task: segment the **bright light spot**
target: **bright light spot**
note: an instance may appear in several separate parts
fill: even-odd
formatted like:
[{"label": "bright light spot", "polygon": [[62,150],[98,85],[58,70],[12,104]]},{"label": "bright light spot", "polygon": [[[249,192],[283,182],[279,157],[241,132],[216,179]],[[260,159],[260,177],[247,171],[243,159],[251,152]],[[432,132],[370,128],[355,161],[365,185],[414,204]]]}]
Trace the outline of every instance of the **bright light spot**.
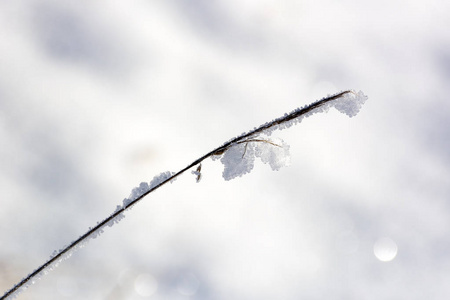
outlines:
[{"label": "bright light spot", "polygon": [[197,291],[199,287],[200,283],[196,276],[194,274],[190,273],[185,273],[187,274],[182,274],[179,278],[179,280],[176,288],[178,292],[182,295],[186,296],[190,296],[194,295]]},{"label": "bright light spot", "polygon": [[374,254],[379,261],[387,262],[392,260],[396,257],[398,250],[396,243],[391,239],[389,238],[379,238],[374,245]]},{"label": "bright light spot", "polygon": [[136,293],[143,297],[149,297],[155,293],[157,289],[157,283],[155,278],[149,274],[143,273],[145,274],[141,274],[135,279],[134,284],[134,286]]}]

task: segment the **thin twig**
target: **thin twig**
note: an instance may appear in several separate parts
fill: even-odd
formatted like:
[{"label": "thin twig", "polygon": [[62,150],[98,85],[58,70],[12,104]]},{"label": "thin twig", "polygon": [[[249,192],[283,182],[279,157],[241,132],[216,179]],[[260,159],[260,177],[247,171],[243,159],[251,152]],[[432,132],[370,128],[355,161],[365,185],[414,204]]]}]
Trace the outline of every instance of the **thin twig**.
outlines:
[{"label": "thin twig", "polygon": [[248,140],[238,142],[235,144],[238,144],[245,143],[244,150],[243,155],[242,153],[242,157],[243,159],[245,155],[247,150],[248,143],[253,142],[261,142],[270,144],[274,146],[281,147],[281,146],[268,140],[262,139],[246,139]]},{"label": "thin twig", "polygon": [[[301,109],[296,110],[291,113],[278,118],[255,129],[236,137],[199,158],[181,170],[154,186],[150,189],[127,204],[118,207],[116,211],[88,231],[63,249],[9,290],[0,298],[2,300],[10,296],[19,289],[24,287],[40,273],[44,271],[54,263],[60,261],[64,256],[87,240],[103,227],[125,211],[133,206],[149,194],[182,174],[187,170],[199,164],[204,160],[215,155],[221,155],[236,144],[255,141],[264,141],[251,138],[265,131],[270,128],[287,122],[305,114],[329,102],[340,98],[349,93],[355,93],[349,90],[325,98],[315,102]],[[280,146],[270,142],[268,142],[276,146]]]}]

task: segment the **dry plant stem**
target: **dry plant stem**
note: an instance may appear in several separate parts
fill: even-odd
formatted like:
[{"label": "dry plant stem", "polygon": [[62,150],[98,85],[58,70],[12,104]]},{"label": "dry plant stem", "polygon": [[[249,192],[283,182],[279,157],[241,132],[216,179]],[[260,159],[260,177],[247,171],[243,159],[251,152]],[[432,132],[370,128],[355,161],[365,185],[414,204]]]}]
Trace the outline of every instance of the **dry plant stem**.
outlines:
[{"label": "dry plant stem", "polygon": [[264,139],[246,139],[248,140],[237,142],[236,144],[246,143],[245,144],[244,151],[242,155],[242,157],[243,159],[246,153],[247,149],[247,147],[249,142],[261,142],[270,144],[274,146],[281,147],[280,145],[274,143]]},{"label": "dry plant stem", "polygon": [[[243,134],[231,140],[194,161],[186,167],[158,184],[129,203],[116,210],[116,211],[63,249],[17,284],[3,295],[0,300],[5,299],[16,291],[22,287],[26,286],[28,282],[34,278],[40,273],[44,271],[51,265],[59,260],[77,246],[86,240],[92,235],[126,210],[130,208],[149,194],[182,174],[189,169],[199,164],[204,160],[212,156],[222,154],[234,145],[247,142],[269,142],[264,140],[248,139],[274,126],[285,123],[309,112],[331,101],[338,99],[346,94],[355,92],[349,90],[333,95],[311,104],[303,108],[292,113],[276,119],[253,130]],[[280,146],[275,144],[273,145]]]}]

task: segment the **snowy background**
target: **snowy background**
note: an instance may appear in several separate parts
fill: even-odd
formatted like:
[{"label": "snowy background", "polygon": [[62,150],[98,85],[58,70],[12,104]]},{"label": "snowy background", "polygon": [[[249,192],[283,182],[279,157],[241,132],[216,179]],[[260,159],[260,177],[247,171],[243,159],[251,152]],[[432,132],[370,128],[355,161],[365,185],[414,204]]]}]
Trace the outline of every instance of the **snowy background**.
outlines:
[{"label": "snowy background", "polygon": [[276,172],[259,162],[252,173],[230,181],[222,180],[222,164],[208,159],[202,167],[203,180],[198,184],[189,172],[170,185],[163,187],[126,213],[127,217],[20,295],[19,299],[407,299],[442,299],[450,297],[450,134],[448,87],[450,76],[450,2],[441,0],[420,1],[234,0],[100,1],[0,0],[0,295],[45,261],[53,251],[72,241],[113,211],[136,185],[164,171],[177,171],[234,136],[299,107],[346,88],[360,90],[370,97],[358,115],[351,119],[335,110],[308,118],[300,125],[273,134],[290,144],[291,166]]}]

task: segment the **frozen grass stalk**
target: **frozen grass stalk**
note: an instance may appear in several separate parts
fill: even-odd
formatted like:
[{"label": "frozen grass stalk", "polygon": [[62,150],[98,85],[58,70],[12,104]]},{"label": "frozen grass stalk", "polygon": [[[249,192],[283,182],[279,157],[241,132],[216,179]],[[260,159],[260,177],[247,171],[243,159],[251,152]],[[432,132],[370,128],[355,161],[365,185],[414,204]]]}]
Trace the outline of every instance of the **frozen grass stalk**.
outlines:
[{"label": "frozen grass stalk", "polygon": [[5,293],[0,300],[15,298],[18,294],[50,271],[63,261],[71,256],[74,251],[86,245],[89,240],[98,237],[106,227],[111,227],[125,217],[124,212],[132,207],[150,193],[167,183],[172,182],[180,175],[192,168],[197,167],[192,172],[196,177],[198,183],[201,178],[201,162],[207,158],[218,159],[224,164],[223,176],[226,181],[248,173],[253,169],[255,157],[259,157],[264,163],[268,163],[274,171],[289,163],[289,146],[279,139],[268,139],[273,131],[288,128],[300,122],[305,118],[315,113],[327,112],[331,106],[352,118],[357,114],[367,98],[361,91],[357,92],[348,90],[324,98],[311,104],[295,110],[232,139],[201,157],[176,173],[167,171],[157,176],[149,183],[143,182],[137,187],[133,189],[129,197],[123,200],[122,205],[118,205],[113,213],[68,245],[59,250],[55,250],[50,259]]}]

